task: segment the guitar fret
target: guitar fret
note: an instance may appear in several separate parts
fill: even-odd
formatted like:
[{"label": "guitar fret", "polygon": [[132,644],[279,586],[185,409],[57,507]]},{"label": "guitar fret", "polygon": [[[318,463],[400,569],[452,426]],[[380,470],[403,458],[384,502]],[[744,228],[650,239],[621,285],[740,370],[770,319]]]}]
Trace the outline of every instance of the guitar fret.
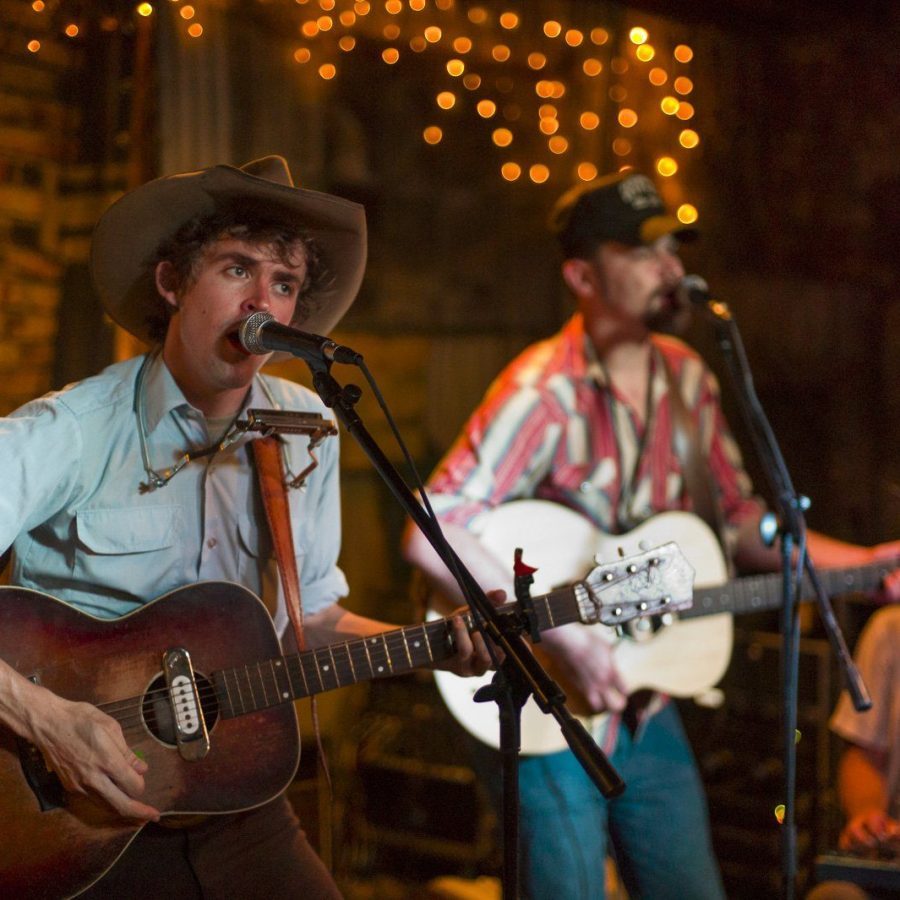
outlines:
[{"label": "guitar fret", "polygon": [[325,687],[319,663],[319,650],[314,650],[309,655],[304,657],[302,661],[303,668],[306,669],[305,662],[311,659],[314,666],[314,670],[316,677],[318,680],[318,688],[314,688],[314,693],[319,693],[323,691]]},{"label": "guitar fret", "polygon": [[343,648],[347,658],[347,663],[349,666],[349,675],[351,680],[355,683],[358,681],[349,642],[345,642],[339,646]]},{"label": "guitar fret", "polygon": [[413,660],[410,652],[410,648],[408,643],[404,629],[400,629],[400,634],[402,639],[403,645],[406,655],[410,669],[414,668]]},{"label": "guitar fret", "polygon": [[259,660],[256,664],[256,676],[262,689],[264,707],[268,707],[272,705],[271,701],[269,699],[269,694],[266,688],[265,678]]},{"label": "guitar fret", "polygon": [[305,671],[303,666],[302,657],[296,655],[294,659],[297,668],[302,679],[303,687],[303,691],[295,690],[295,696],[301,696],[305,697],[313,695],[310,690]]},{"label": "guitar fret", "polygon": [[386,662],[389,672],[393,674],[394,668],[386,635],[382,635],[381,638],[382,643],[385,653]]},{"label": "guitar fret", "polygon": [[227,671],[214,673],[213,678],[219,708],[224,718],[229,718],[234,716],[235,712],[227,682]]},{"label": "guitar fret", "polygon": [[[291,699],[293,693],[289,675],[282,659],[275,659],[270,662],[272,669],[276,692],[281,700],[286,700]],[[284,684],[279,684],[279,674],[284,675]]]}]

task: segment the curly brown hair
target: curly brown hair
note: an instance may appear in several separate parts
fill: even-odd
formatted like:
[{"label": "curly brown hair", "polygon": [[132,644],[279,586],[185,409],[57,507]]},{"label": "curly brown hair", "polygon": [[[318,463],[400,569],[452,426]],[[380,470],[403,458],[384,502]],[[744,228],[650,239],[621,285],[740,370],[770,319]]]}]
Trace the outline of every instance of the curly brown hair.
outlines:
[{"label": "curly brown hair", "polygon": [[[320,249],[316,241],[304,230],[291,224],[288,219],[268,210],[258,209],[242,204],[194,217],[180,227],[171,237],[160,244],[152,258],[147,261],[146,269],[150,278],[161,261],[170,262],[174,276],[176,293],[188,289],[196,278],[204,253],[213,243],[226,238],[238,239],[254,245],[270,247],[278,260],[285,265],[296,266],[302,261],[306,263],[305,279],[300,288],[293,323],[300,323],[312,312],[316,304],[316,295],[326,282],[328,274],[323,264]],[[148,333],[154,344],[164,341],[173,308],[159,296],[158,301],[147,317]]]}]

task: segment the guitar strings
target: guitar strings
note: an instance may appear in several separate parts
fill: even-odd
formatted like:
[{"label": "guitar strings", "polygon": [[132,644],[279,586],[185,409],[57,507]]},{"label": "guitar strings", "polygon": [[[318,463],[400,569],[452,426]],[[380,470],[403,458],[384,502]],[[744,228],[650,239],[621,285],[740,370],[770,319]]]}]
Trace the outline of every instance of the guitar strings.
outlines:
[{"label": "guitar strings", "polygon": [[[227,680],[229,672],[234,677],[242,712],[269,708],[327,690],[326,681],[335,680],[334,688],[351,683],[340,679],[335,653],[343,650],[353,684],[357,682],[355,661],[368,670],[373,678],[377,675],[366,644],[371,637],[314,649],[306,653],[247,664],[242,667],[245,686],[250,694],[250,708],[241,694],[240,667],[217,671],[195,683],[197,699],[201,705],[216,702],[222,709],[217,688],[212,679],[217,675],[222,675],[224,691],[233,714],[240,714],[228,688]],[[155,701],[168,699],[169,687],[162,687],[137,696],[98,704],[98,708],[115,719],[125,731],[142,729],[146,720],[145,708],[152,708]],[[377,637],[374,646],[382,645],[386,653],[385,664],[390,674],[396,667],[392,661],[394,653],[412,663],[407,635],[409,627],[387,632]],[[432,638],[444,636],[446,642],[450,637],[450,626],[448,618],[411,627],[413,631],[421,629],[431,652]],[[282,696],[277,681],[276,662],[285,663],[292,694],[286,698]],[[592,591],[598,594],[618,586],[636,576],[636,571],[603,583]],[[295,693],[290,673],[293,664],[306,687],[306,694]],[[279,695],[276,702],[268,703],[264,666],[270,669],[268,676]],[[319,688],[310,690],[305,665],[310,659],[315,665],[314,669]],[[263,704],[259,705],[251,678],[256,679],[257,689],[262,688]],[[500,610],[513,608],[518,604],[514,601],[503,605]],[[536,598],[549,608],[549,596]],[[320,664],[321,656],[329,660],[324,669]],[[328,678],[323,677],[323,672],[334,674]],[[251,671],[254,666],[256,670],[255,676]]]}]

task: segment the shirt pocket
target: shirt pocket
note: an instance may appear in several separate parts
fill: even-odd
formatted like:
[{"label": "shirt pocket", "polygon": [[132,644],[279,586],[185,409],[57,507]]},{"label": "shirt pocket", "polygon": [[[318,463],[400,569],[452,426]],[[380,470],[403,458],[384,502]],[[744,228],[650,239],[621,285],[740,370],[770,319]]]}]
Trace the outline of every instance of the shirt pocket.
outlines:
[{"label": "shirt pocket", "polygon": [[175,506],[85,509],[77,510],[75,525],[77,541],[74,565],[76,577],[87,584],[102,586],[105,593],[122,594],[146,601],[187,582],[180,507]]}]

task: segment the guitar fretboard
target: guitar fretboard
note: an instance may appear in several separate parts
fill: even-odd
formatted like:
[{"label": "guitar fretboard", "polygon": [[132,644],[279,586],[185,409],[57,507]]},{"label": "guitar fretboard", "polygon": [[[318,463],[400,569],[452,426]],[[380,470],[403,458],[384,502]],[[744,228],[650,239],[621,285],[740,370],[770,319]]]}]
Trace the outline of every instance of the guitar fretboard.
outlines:
[{"label": "guitar fretboard", "polygon": [[[253,665],[219,671],[211,674],[221,715],[230,718],[357,683],[403,673],[447,659],[455,652],[451,619],[440,619],[371,636],[259,662]],[[566,587],[533,599],[537,623],[540,631],[582,619],[573,589]],[[499,609],[501,615],[514,615],[518,605],[510,603]],[[467,626],[472,629],[471,618],[466,616]]]},{"label": "guitar fretboard", "polygon": [[[765,611],[780,608],[782,601],[782,577],[780,573],[741,577],[712,588],[695,588],[693,606],[681,613],[681,618],[690,618],[720,613],[740,614]],[[883,578],[898,565],[897,560],[842,569],[820,569],[819,575],[826,592],[831,596],[854,591],[870,591],[877,587]],[[808,599],[813,593],[808,578],[804,582],[804,599]]]}]

